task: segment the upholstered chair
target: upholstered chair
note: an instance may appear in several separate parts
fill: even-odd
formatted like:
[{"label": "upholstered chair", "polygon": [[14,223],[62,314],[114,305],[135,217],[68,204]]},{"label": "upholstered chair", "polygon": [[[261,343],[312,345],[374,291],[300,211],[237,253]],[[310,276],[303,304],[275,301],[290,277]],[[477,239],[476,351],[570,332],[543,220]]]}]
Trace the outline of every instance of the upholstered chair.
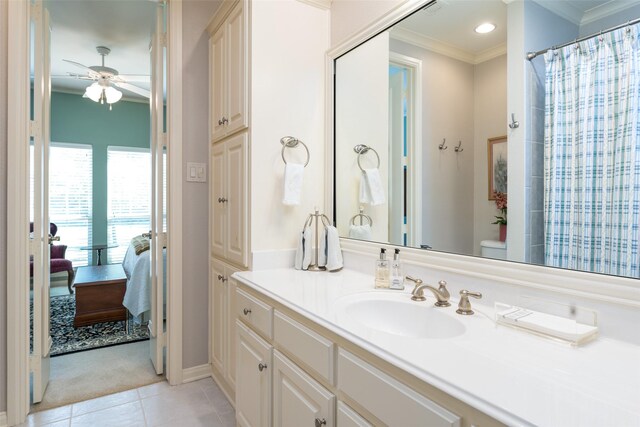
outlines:
[{"label": "upholstered chair", "polygon": [[[72,261],[65,258],[67,246],[65,245],[56,245],[50,244],[50,272],[51,274],[59,272],[66,271],[68,275],[68,289],[70,294],[73,294],[72,286],[74,277],[74,273]],[[51,236],[55,236],[57,232],[57,227],[54,223],[50,223],[50,232]],[[30,276],[33,277],[33,259],[30,262]],[[30,232],[33,232],[33,222],[30,225]]]}]

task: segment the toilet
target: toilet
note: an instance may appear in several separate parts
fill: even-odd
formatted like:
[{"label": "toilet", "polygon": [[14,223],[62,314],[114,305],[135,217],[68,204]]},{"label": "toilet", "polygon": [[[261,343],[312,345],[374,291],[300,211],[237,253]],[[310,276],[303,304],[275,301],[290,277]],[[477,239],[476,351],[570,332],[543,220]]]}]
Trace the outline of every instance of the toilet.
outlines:
[{"label": "toilet", "polygon": [[499,241],[493,240],[482,240],[481,243],[481,256],[484,257],[505,260],[506,258],[506,242]]}]

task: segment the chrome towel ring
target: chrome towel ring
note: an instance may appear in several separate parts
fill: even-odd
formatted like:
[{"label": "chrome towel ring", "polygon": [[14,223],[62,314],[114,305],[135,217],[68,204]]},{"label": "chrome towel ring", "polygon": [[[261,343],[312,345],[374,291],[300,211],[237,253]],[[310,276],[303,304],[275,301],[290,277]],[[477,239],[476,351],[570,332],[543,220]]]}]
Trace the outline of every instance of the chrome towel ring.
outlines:
[{"label": "chrome towel ring", "polygon": [[300,144],[305,148],[307,158],[304,167],[308,165],[310,158],[310,153],[308,148],[304,142],[294,137],[290,136],[286,136],[281,138],[280,142],[282,145],[281,155],[284,162],[286,164],[288,163],[285,158],[284,153],[286,148],[295,148]]},{"label": "chrome towel ring", "polygon": [[364,214],[364,210],[362,206],[361,208],[360,206],[359,213],[355,215],[351,218],[351,225],[356,225],[355,221],[359,218],[360,221],[360,225],[364,225],[364,220],[368,221],[369,226],[373,227],[373,222],[371,217],[368,215]]},{"label": "chrome towel ring", "polygon": [[371,147],[368,146],[363,144],[359,144],[354,147],[354,151],[358,154],[357,160],[359,168],[364,172],[364,169],[361,164],[361,157],[368,152],[371,151],[374,153],[377,159],[377,164],[376,168],[380,168],[380,158],[376,150]]}]

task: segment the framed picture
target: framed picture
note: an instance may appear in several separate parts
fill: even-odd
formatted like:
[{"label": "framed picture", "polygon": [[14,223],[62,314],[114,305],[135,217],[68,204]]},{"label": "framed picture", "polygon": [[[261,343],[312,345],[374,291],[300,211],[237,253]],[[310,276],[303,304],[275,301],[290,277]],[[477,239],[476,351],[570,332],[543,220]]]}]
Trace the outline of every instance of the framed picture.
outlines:
[{"label": "framed picture", "polygon": [[488,139],[488,200],[495,200],[495,192],[507,193],[507,167],[508,151],[507,136],[501,136]]}]

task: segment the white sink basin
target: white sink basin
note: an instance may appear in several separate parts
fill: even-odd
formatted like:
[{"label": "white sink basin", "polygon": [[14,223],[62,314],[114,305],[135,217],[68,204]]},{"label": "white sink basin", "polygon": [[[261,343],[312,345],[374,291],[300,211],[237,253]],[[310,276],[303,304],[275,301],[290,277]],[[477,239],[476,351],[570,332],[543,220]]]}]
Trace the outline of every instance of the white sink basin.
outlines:
[{"label": "white sink basin", "polygon": [[405,293],[392,293],[392,290],[382,292],[369,292],[345,296],[336,301],[335,308],[339,322],[354,322],[367,328],[395,335],[413,338],[442,339],[462,335],[466,329],[464,324],[456,318],[455,310],[451,307],[434,307],[433,301],[415,302]]}]

